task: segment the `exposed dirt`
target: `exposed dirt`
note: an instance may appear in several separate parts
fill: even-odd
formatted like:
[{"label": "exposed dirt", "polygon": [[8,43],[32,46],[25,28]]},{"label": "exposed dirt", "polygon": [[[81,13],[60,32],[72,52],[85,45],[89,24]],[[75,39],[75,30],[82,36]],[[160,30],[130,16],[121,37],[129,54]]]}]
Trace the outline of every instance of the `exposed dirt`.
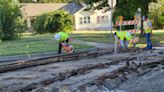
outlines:
[{"label": "exposed dirt", "polygon": [[[148,76],[152,73],[158,77],[159,78],[164,76],[162,72],[153,73],[156,71],[154,70],[163,71],[164,59],[164,50],[154,50],[150,51],[143,51],[129,52],[114,54],[108,54],[101,56],[96,57],[94,58],[77,60],[73,60],[65,62],[58,62],[45,65],[43,65],[27,68],[17,70],[3,73],[0,74],[0,92],[32,92],[59,92],[57,91],[64,92],[135,92],[134,89],[137,84],[135,84],[134,80],[142,81],[147,78],[151,80],[155,80],[155,77]],[[141,91],[135,91],[138,92],[154,92],[152,91],[145,91],[141,89]],[[144,86],[142,87],[136,87],[136,89],[144,88]],[[147,79],[145,83],[146,83],[150,82]],[[145,85],[144,82],[139,83]],[[161,91],[153,91],[156,92],[163,92]],[[160,85],[164,84],[162,81]],[[129,85],[130,82],[133,85]],[[163,90],[163,88],[162,88],[159,90]],[[157,88],[159,89],[159,87],[155,87]],[[141,80],[140,79],[142,76]],[[159,81],[161,80],[156,80]]]}]

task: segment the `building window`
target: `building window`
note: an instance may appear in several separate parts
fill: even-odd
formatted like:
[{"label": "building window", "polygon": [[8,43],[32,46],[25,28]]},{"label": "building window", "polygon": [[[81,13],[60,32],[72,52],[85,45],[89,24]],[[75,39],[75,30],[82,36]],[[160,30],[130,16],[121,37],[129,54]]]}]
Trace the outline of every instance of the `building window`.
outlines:
[{"label": "building window", "polygon": [[83,17],[80,17],[79,20],[80,20],[80,24],[83,24]]},{"label": "building window", "polygon": [[100,20],[100,16],[97,16],[97,23],[101,24],[99,23],[101,23]]},{"label": "building window", "polygon": [[109,21],[108,20],[108,16],[97,16],[97,23],[100,23],[98,24],[103,23],[108,23]]},{"label": "building window", "polygon": [[88,23],[89,25],[91,22],[90,17],[87,17]]},{"label": "building window", "polygon": [[86,16],[88,17],[80,17],[80,24],[90,24],[91,23],[91,19],[90,16]]},{"label": "building window", "polygon": [[87,17],[84,17],[84,24],[87,24]]}]

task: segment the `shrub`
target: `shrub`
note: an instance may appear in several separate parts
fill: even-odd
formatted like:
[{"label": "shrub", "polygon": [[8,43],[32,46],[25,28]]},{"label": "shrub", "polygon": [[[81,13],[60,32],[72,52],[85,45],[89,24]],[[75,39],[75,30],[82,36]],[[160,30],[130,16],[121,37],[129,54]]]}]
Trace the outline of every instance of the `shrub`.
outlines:
[{"label": "shrub", "polygon": [[44,14],[42,15],[37,17],[34,21],[33,26],[36,31],[36,33],[44,33],[48,32],[46,29],[47,25],[47,21],[48,21],[50,20],[46,18],[50,15],[46,14]]},{"label": "shrub", "polygon": [[23,36],[21,34],[26,31],[24,30],[28,30],[27,29],[25,21],[22,20],[21,17],[18,17],[15,22],[15,39],[21,38]]},{"label": "shrub", "polygon": [[34,22],[33,26],[36,31],[36,33],[45,33],[50,32],[54,33],[58,31],[65,31],[67,32],[72,30],[72,19],[71,15],[70,15],[64,11],[63,10],[59,10],[59,11],[52,12],[38,16],[34,21]]}]

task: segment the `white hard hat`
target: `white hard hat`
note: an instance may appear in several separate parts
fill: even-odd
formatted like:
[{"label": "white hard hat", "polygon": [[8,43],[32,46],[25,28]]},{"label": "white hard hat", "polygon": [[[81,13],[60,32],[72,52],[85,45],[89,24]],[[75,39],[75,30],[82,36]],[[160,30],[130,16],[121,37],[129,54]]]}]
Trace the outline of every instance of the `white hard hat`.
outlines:
[{"label": "white hard hat", "polygon": [[55,36],[55,40],[59,41],[61,36],[58,32],[57,34],[55,34],[54,38]]}]

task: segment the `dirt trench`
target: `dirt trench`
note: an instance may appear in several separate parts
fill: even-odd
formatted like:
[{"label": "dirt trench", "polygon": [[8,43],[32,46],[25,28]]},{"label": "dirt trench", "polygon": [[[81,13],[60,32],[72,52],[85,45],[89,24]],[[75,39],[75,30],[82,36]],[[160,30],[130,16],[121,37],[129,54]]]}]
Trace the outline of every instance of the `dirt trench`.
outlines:
[{"label": "dirt trench", "polygon": [[[123,91],[125,90],[129,90],[120,85],[122,84],[136,76],[141,76],[151,72],[155,69],[163,69],[164,61],[164,50],[153,50],[151,51],[143,51],[129,52],[114,54],[107,54],[100,56],[96,56],[91,58],[78,60],[73,60],[65,62],[59,62],[43,65],[16,70],[3,73],[0,74],[0,92],[129,92],[127,91]],[[119,89],[124,89],[124,90],[117,90]]]}]

